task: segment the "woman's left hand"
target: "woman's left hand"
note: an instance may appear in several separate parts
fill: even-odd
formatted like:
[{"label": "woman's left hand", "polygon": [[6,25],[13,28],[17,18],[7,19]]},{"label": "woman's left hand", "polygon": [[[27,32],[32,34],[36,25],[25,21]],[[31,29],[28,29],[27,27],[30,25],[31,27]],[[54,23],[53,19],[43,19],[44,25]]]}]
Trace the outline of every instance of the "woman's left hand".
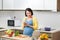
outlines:
[{"label": "woman's left hand", "polygon": [[26,23],[25,24],[24,22],[25,26],[28,26],[32,28],[34,27]]},{"label": "woman's left hand", "polygon": [[33,28],[34,27],[28,24],[29,27]]}]

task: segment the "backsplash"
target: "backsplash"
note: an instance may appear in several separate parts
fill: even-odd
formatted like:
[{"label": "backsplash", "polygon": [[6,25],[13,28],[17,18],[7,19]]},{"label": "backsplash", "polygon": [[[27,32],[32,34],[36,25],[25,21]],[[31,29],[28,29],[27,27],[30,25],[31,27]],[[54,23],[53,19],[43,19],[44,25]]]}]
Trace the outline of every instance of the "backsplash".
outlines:
[{"label": "backsplash", "polygon": [[[56,13],[49,11],[32,11],[34,12],[34,16],[36,16],[38,20],[39,28],[42,28],[46,26],[51,26],[52,28],[59,29],[60,27],[60,12]],[[7,27],[7,20],[10,19],[14,19],[14,15],[16,18],[16,19],[20,20],[21,24],[22,22],[22,21],[25,15],[24,16],[24,11],[0,11],[0,27]]]}]

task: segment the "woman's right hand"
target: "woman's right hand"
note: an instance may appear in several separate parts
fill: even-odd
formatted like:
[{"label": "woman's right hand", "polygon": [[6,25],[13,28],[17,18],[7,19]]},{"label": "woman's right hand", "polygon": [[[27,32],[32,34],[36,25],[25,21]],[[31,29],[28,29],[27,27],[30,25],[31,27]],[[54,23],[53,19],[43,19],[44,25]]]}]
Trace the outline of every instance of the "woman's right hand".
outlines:
[{"label": "woman's right hand", "polygon": [[24,27],[27,26],[27,23],[24,22]]}]

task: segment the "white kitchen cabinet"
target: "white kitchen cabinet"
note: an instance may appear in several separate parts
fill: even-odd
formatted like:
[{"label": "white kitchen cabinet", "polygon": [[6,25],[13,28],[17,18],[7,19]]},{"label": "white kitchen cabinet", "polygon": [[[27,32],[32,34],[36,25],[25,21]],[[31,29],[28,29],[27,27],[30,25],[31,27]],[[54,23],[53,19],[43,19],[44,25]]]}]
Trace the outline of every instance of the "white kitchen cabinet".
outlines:
[{"label": "white kitchen cabinet", "polygon": [[43,9],[48,10],[57,11],[57,0],[43,0],[45,1],[44,6],[45,4],[45,8]]},{"label": "white kitchen cabinet", "polygon": [[[3,0],[3,10],[7,10],[5,9],[11,10],[9,9],[14,10],[25,10],[26,8],[30,8],[34,10],[48,10],[57,11],[57,0]],[[1,8],[1,3],[2,5],[1,0],[0,1],[0,10]]]},{"label": "white kitchen cabinet", "polygon": [[27,8],[28,6],[28,0],[14,0],[14,9],[21,10],[23,10]]},{"label": "white kitchen cabinet", "polygon": [[2,0],[0,0],[0,11],[2,8]]},{"label": "white kitchen cabinet", "polygon": [[14,0],[14,9],[17,9],[22,10],[20,9],[25,10],[26,8],[30,8],[34,10],[43,10],[43,0]]},{"label": "white kitchen cabinet", "polygon": [[57,0],[14,0],[14,9],[21,10],[25,10],[26,8],[30,8],[34,10],[48,10],[57,11]]},{"label": "white kitchen cabinet", "polygon": [[15,8],[14,7],[14,0],[3,0],[3,10],[9,9],[8,10]]}]

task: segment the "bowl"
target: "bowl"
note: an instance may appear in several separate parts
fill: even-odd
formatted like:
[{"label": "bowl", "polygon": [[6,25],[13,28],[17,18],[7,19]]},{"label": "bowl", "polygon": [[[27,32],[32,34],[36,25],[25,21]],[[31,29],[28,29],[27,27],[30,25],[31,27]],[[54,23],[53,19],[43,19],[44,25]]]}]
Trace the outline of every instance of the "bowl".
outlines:
[{"label": "bowl", "polygon": [[45,27],[45,31],[51,31],[51,28],[49,27]]}]

